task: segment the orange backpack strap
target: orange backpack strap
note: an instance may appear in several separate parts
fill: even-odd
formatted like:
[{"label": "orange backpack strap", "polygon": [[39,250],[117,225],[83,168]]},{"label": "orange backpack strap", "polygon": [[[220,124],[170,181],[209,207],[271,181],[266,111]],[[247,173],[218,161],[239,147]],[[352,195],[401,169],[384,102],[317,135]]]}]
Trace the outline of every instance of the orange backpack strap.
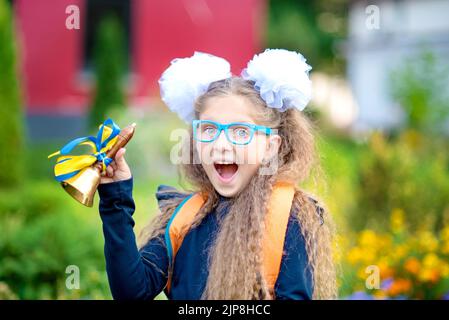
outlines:
[{"label": "orange backpack strap", "polygon": [[278,277],[280,269],[284,246],[285,237],[293,199],[295,191],[293,184],[281,182],[278,182],[274,187],[270,200],[265,222],[265,232],[262,245],[263,257],[262,272],[265,280],[270,290],[274,291],[274,287]]},{"label": "orange backpack strap", "polygon": [[175,258],[184,238],[190,227],[196,214],[201,208],[205,200],[198,192],[189,196],[178,205],[172,215],[167,225],[165,232],[165,241],[168,252],[169,264],[169,272],[168,281],[166,287],[168,291],[170,290],[171,278],[171,274]]}]

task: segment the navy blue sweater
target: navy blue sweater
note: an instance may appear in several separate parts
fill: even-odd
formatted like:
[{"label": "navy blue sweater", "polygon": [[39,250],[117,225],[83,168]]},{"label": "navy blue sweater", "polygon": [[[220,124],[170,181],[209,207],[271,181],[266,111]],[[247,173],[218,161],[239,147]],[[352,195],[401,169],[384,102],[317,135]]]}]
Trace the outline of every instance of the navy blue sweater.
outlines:
[{"label": "navy blue sweater", "polygon": [[[133,230],[134,222],[132,215],[136,208],[132,197],[133,177],[127,180],[100,185],[98,189],[100,197],[99,211],[103,224],[103,230],[105,241],[104,249],[106,262],[106,268],[111,292],[114,299],[152,299],[162,291],[167,281],[166,275],[169,263],[164,238],[151,240],[142,248],[138,251]],[[218,230],[217,216],[227,214],[226,198],[222,197],[219,206],[205,217],[199,226],[189,231],[177,253],[174,266],[171,291],[168,298],[175,299],[196,300],[200,298],[206,284],[208,274],[207,265],[209,249],[212,244],[212,237]],[[277,299],[311,299],[313,287],[310,269],[307,265],[307,256],[304,239],[301,235],[299,222],[291,212],[287,228],[284,249],[279,276],[275,285],[275,295]],[[159,205],[163,205],[163,201],[171,197],[185,197],[185,195],[168,186],[160,186],[156,195]]]}]

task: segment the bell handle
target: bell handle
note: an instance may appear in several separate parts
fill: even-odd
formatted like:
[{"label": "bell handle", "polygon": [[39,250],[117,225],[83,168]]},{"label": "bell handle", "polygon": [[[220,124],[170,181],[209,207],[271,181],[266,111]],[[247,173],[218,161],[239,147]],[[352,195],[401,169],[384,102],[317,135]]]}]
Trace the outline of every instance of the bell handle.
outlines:
[{"label": "bell handle", "polygon": [[[109,158],[114,159],[116,155],[116,153],[128,143],[131,139],[132,138],[135,131],[136,123],[132,123],[134,124],[129,125],[121,130],[117,137],[117,140],[110,150],[107,151],[106,156]],[[94,165],[94,168],[98,169],[98,172],[101,173],[102,171],[102,166],[101,162],[97,161]]]}]

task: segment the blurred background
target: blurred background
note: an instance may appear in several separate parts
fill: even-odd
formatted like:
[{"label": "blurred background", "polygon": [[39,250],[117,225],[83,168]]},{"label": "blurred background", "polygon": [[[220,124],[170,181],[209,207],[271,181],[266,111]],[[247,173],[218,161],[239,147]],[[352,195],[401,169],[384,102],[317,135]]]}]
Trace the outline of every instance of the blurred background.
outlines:
[{"label": "blurred background", "polygon": [[[338,279],[341,299],[449,299],[449,87],[449,0],[328,0],[324,1],[270,0],[0,0],[0,299],[110,299],[103,253],[103,239],[97,197],[93,208],[85,208],[70,198],[53,178],[54,160],[46,157],[74,138],[96,134],[98,126],[109,116],[122,127],[137,121],[137,132],[128,147],[127,158],[135,177],[136,233],[147,223],[157,208],[154,194],[159,183],[181,187],[176,168],[169,161],[170,150],[177,141],[170,139],[171,130],[184,126],[160,101],[157,80],[173,58],[191,56],[195,50],[225,57],[231,63],[233,73],[237,75],[253,55],[267,48],[283,48],[301,52],[313,68],[311,74],[315,95],[307,113],[316,125],[323,176],[315,183],[308,181],[301,187],[320,195],[338,225],[335,260],[342,268]],[[80,273],[79,289],[66,286],[69,265],[78,266]],[[369,266],[374,266],[380,276],[378,287],[367,280],[372,272]]]}]

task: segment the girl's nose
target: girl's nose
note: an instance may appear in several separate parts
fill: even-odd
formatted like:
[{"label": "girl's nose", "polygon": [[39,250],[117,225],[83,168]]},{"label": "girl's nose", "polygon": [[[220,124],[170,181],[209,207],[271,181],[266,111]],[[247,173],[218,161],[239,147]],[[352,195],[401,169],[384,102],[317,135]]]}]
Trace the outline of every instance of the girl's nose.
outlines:
[{"label": "girl's nose", "polygon": [[232,151],[232,145],[228,140],[224,131],[224,130],[220,132],[220,133],[216,140],[213,142],[214,144],[213,146],[214,150],[219,151]]}]

